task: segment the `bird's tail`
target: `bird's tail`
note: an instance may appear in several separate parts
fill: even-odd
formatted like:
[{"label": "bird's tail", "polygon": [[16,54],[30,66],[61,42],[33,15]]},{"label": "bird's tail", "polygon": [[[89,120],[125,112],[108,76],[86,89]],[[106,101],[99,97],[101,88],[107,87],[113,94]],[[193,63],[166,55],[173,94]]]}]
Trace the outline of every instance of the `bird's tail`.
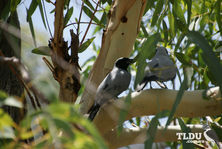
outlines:
[{"label": "bird's tail", "polygon": [[95,104],[90,108],[89,113],[89,117],[87,118],[91,121],[93,121],[94,118],[99,110],[100,106],[99,104]]},{"label": "bird's tail", "polygon": [[139,92],[144,89],[148,82],[153,81],[159,80],[157,79],[159,78],[154,75],[151,76],[147,77],[144,77],[140,84],[136,87],[136,91]]}]

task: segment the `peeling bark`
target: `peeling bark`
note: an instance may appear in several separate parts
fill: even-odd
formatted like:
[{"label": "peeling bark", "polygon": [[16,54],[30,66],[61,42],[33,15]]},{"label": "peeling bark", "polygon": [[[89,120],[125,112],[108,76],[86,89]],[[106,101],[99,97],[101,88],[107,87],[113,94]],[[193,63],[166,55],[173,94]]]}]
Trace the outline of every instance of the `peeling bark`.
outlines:
[{"label": "peeling bark", "polygon": [[60,86],[60,90],[59,94],[60,100],[65,102],[74,103],[76,100],[78,96],[78,92],[81,86],[80,83],[80,75],[79,70],[80,68],[78,62],[78,58],[79,40],[77,34],[75,37],[72,30],[70,31],[71,35],[71,57],[68,53],[68,47],[67,42],[64,41],[63,37],[64,21],[63,14],[64,8],[64,4],[65,0],[58,0],[56,1],[55,10],[55,20],[54,25],[55,29],[54,33],[54,37],[51,41],[50,46],[51,47],[53,51],[51,56],[54,67],[53,74],[54,77],[58,82]]},{"label": "peeling bark", "polygon": [[115,0],[115,1],[110,11],[110,17],[109,22],[106,29],[103,34],[102,40],[102,44],[100,52],[93,66],[88,79],[85,85],[85,89],[81,99],[81,103],[80,112],[84,114],[88,111],[89,107],[93,104],[94,96],[97,88],[100,83],[104,78],[109,71],[111,70],[116,59],[120,57],[129,57],[130,53],[132,52],[134,43],[138,33],[140,27],[140,23],[146,4],[146,0]]}]

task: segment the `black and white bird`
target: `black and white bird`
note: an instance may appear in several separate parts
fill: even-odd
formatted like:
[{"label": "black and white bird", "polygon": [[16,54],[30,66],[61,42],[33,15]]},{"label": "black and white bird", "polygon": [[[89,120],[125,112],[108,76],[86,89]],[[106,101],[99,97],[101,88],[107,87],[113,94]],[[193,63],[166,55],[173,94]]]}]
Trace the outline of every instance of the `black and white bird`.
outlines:
[{"label": "black and white bird", "polygon": [[88,110],[89,115],[88,119],[92,121],[96,115],[102,105],[106,103],[110,100],[112,99],[116,99],[118,95],[119,95],[124,91],[128,89],[131,79],[131,75],[127,70],[128,66],[134,62],[133,59],[126,58],[122,57],[123,58],[120,58],[116,61],[114,66],[112,70],[104,79],[100,84],[97,89],[95,97],[95,102],[93,106],[91,107],[89,111]]},{"label": "black and white bird", "polygon": [[155,56],[148,62],[146,68],[145,66],[144,76],[137,88],[137,91],[140,91],[144,89],[148,82],[154,81],[165,82],[170,80],[173,81],[176,75],[177,69],[175,65],[169,56],[166,48],[164,47],[157,47]]},{"label": "black and white bird", "polygon": [[206,140],[211,142],[216,143],[216,144],[218,147],[218,149],[221,149],[220,141],[215,131],[213,129],[212,130],[208,124],[207,124],[203,125],[203,127],[204,131],[205,129],[204,133],[203,133]]}]

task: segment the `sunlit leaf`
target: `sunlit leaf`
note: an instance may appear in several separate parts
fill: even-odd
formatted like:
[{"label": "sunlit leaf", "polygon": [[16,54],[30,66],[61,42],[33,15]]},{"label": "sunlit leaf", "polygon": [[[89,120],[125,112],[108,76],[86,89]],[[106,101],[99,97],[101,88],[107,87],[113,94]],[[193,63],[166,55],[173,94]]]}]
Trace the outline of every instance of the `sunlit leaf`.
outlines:
[{"label": "sunlit leaf", "polygon": [[51,49],[47,46],[40,46],[40,47],[33,49],[32,52],[33,53],[40,55],[50,56],[51,54]]},{"label": "sunlit leaf", "polygon": [[81,53],[86,50],[93,41],[95,38],[96,37],[93,37],[89,39],[85,42],[79,47],[79,51],[77,52]]},{"label": "sunlit leaf", "polygon": [[10,116],[6,113],[5,113],[3,109],[0,108],[0,130],[4,129],[4,127],[9,127],[13,125],[13,121]]}]

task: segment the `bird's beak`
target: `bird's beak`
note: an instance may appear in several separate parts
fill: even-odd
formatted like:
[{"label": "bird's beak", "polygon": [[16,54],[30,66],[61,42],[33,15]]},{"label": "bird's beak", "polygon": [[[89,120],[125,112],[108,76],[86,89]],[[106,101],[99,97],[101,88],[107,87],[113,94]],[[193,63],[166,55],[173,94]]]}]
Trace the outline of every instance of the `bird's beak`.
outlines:
[{"label": "bird's beak", "polygon": [[135,62],[134,59],[129,59],[128,63],[131,64],[133,64]]}]

